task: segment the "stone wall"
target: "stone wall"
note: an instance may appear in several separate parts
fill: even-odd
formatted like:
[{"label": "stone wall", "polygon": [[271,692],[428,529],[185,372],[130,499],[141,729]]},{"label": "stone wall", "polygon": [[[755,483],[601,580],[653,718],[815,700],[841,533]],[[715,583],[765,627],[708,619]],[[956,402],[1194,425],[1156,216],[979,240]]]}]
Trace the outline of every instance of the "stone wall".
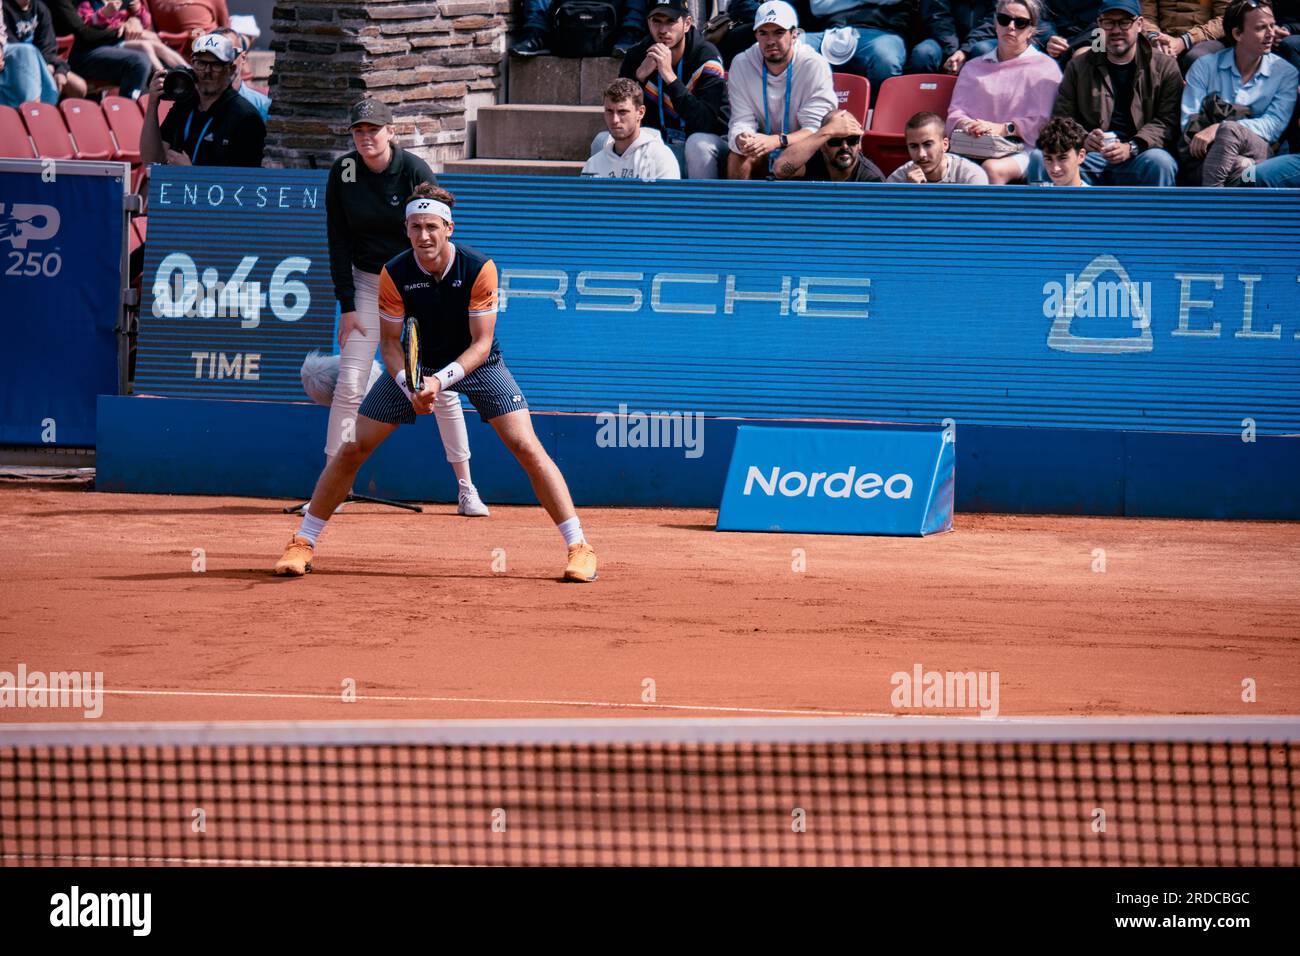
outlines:
[{"label": "stone wall", "polygon": [[443,161],[466,157],[467,126],[480,106],[500,101],[510,0],[447,0],[413,3],[402,0],[317,0],[304,4],[279,3],[274,9],[272,48],[276,58],[270,81],[271,106],[265,165],[281,167],[327,166],[351,145],[346,133],[348,109],[367,94],[391,105],[400,144],[425,158],[437,170]]}]

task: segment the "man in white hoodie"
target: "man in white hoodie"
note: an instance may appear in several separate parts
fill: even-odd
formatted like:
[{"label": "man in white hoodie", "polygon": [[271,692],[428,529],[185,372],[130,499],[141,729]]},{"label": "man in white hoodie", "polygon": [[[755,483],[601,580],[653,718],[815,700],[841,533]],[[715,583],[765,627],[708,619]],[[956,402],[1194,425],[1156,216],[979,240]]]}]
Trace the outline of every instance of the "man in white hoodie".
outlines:
[{"label": "man in white hoodie", "polygon": [[780,150],[818,133],[825,115],[839,108],[828,61],[809,45],[797,42],[798,18],[793,8],[782,0],[770,0],[759,7],[753,20],[757,42],[733,59],[728,75],[728,93],[731,106],[727,176],[732,179],[768,179]]},{"label": "man in white hoodie", "polygon": [[585,177],[635,179],[646,181],[681,178],[680,167],[674,154],[663,142],[658,130],[641,126],[645,111],[641,87],[631,79],[618,78],[604,91],[604,118],[610,137],[602,149],[590,157],[584,165],[581,175]]}]

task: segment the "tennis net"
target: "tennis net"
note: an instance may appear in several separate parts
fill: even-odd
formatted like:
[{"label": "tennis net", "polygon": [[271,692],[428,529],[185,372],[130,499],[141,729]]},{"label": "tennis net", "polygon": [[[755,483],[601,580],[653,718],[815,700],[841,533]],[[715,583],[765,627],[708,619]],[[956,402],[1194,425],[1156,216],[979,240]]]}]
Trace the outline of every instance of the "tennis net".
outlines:
[{"label": "tennis net", "polygon": [[1297,865],[1300,719],[825,719],[804,720],[682,720],[44,725],[0,726],[0,863],[7,865],[560,865]]}]

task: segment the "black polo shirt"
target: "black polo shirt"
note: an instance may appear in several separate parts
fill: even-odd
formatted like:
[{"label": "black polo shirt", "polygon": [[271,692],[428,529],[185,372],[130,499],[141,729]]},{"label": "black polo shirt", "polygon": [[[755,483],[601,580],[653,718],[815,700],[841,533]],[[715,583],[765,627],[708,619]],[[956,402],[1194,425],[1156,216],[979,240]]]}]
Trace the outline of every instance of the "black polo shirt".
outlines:
[{"label": "black polo shirt", "polygon": [[161,138],[171,149],[185,153],[195,166],[261,167],[267,129],[256,107],[229,87],[206,112],[200,110],[197,96],[177,100],[160,127]]},{"label": "black polo shirt", "polygon": [[[858,152],[855,164],[850,171],[846,181],[853,182],[884,182],[884,176],[879,168],[862,154]],[[803,179],[807,181],[832,181],[822,153],[819,149],[806,164]]]}]

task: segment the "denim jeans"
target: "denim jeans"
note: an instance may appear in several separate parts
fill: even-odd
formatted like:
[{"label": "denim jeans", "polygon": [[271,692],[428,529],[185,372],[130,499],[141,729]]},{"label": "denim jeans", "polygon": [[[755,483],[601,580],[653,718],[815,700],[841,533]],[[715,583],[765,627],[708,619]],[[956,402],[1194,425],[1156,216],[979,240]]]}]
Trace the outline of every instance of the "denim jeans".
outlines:
[{"label": "denim jeans", "polygon": [[12,42],[5,47],[4,58],[4,70],[0,72],[0,104],[17,107],[26,102],[40,101],[51,105],[56,104],[59,98],[57,88],[45,65],[43,57],[38,49],[30,43]]},{"label": "denim jeans", "polygon": [[[632,32],[643,36],[647,33],[647,0],[609,0],[620,19],[620,34]],[[523,33],[549,33],[551,25],[551,9],[560,0],[524,0],[524,16]]]},{"label": "denim jeans", "polygon": [[71,69],[87,80],[99,80],[118,83],[120,95],[127,97],[146,92],[152,68],[149,58],[142,52],[111,45],[106,45],[78,54],[75,49],[69,61]]},{"label": "denim jeans", "polygon": [[[1253,183],[1257,187],[1280,188],[1300,188],[1300,154],[1283,154],[1256,164],[1254,168]],[[1248,174],[1244,179],[1249,183],[1251,178]]]},{"label": "denim jeans", "polygon": [[[840,66],[832,66],[832,71],[860,75],[868,78],[871,85],[871,100],[874,105],[880,87],[887,78],[902,75],[907,51],[904,39],[899,35],[875,29],[853,27],[858,36],[857,48],[850,60]],[[820,53],[823,33],[819,32],[803,33],[802,40]]]}]

